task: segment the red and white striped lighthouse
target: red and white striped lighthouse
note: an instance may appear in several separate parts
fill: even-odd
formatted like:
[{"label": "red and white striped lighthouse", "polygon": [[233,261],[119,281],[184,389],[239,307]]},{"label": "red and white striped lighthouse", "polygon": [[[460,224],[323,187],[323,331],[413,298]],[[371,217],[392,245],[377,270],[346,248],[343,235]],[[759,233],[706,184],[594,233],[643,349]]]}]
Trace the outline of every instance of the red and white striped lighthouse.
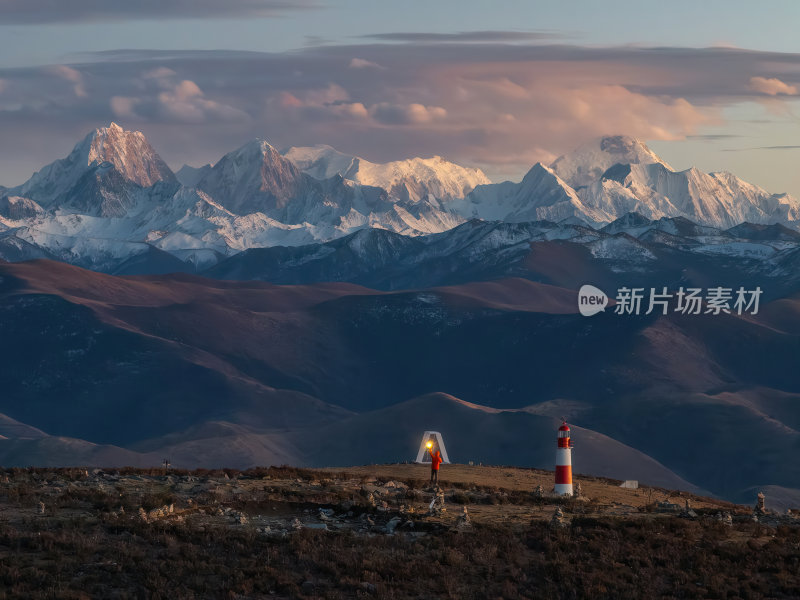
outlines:
[{"label": "red and white striped lighthouse", "polygon": [[570,429],[564,420],[558,431],[555,478],[555,488],[554,490],[557,495],[573,495],[573,490],[572,479],[571,450],[572,446],[570,438]]}]

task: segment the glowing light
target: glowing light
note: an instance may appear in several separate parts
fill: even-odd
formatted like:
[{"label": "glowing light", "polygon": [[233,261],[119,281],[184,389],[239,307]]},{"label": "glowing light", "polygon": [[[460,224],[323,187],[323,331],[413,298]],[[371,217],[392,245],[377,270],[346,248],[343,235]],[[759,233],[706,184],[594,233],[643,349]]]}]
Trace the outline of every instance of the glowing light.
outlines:
[{"label": "glowing light", "polygon": [[427,444],[427,446],[429,449],[432,448],[433,444],[432,441],[428,441]]}]

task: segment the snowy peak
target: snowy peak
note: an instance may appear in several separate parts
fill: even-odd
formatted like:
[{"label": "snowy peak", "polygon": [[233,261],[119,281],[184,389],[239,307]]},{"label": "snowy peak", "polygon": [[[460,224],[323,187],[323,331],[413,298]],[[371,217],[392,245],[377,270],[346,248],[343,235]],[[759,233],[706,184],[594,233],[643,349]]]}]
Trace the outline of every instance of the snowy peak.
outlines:
[{"label": "snowy peak", "polygon": [[287,182],[302,178],[300,172],[293,163],[287,160],[272,146],[264,140],[254,139],[236,150],[225,155],[215,166],[211,168],[211,172],[229,170],[235,171],[239,175],[250,174],[257,171],[261,177],[262,191],[272,188],[274,183],[281,178]]},{"label": "snowy peak", "polygon": [[283,155],[304,172],[318,179],[324,179],[337,175],[364,185],[380,187],[401,200],[420,201],[429,196],[445,201],[462,198],[479,185],[492,183],[480,169],[463,167],[437,156],[430,158],[414,158],[383,163],[373,163],[362,158],[344,154],[325,144],[311,147],[291,147]]},{"label": "snowy peak", "polygon": [[114,168],[125,182],[146,188],[163,181],[172,184],[177,182],[174,174],[152,147],[141,132],[126,131],[116,124],[112,122],[109,127],[99,128],[87,135],[72,151],[66,158],[55,161],[34,174],[27,182],[11,191],[18,195],[30,198],[46,206],[71,201],[71,191],[86,174],[101,166]]},{"label": "snowy peak", "polygon": [[616,164],[660,164],[672,171],[670,166],[639,140],[625,135],[613,135],[595,139],[556,159],[551,166],[555,173],[574,188],[585,186],[598,179],[609,169]]},{"label": "snowy peak", "polygon": [[222,157],[197,183],[198,188],[207,193],[224,207],[238,214],[261,212],[269,214],[271,210],[284,208],[291,199],[303,193],[305,185],[304,176],[291,162],[283,158],[277,150],[264,140],[256,139]]},{"label": "snowy peak", "polygon": [[585,206],[573,189],[568,185],[550,168],[537,162],[528,172],[520,183],[505,182],[498,184],[477,186],[465,199],[452,202],[453,209],[466,218],[476,218],[493,221],[520,222],[545,220],[558,221],[572,217],[576,217],[589,222],[598,222],[610,220],[600,211]]},{"label": "snowy peak", "polygon": [[519,185],[517,195],[521,197],[528,196],[533,206],[548,206],[563,201],[578,201],[577,195],[552,169],[540,163],[536,163],[525,175]]},{"label": "snowy peak", "polygon": [[150,187],[160,181],[176,181],[175,175],[152,147],[140,131],[127,131],[112,121],[109,127],[96,129],[79,145],[82,162],[87,166],[98,165],[105,162],[111,163],[124,178],[143,187]]}]

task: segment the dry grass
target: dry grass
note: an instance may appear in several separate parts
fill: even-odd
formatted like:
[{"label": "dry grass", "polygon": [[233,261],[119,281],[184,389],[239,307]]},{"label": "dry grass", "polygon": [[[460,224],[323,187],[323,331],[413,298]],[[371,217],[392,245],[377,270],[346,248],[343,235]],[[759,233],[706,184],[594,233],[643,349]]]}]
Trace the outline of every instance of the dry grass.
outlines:
[{"label": "dry grass", "polygon": [[[448,511],[437,518],[421,514],[432,496],[424,479],[426,467],[418,465],[388,465],[317,471],[283,468],[172,473],[168,479],[162,472],[129,470],[86,478],[80,470],[8,470],[9,482],[0,484],[0,598],[90,598],[450,598],[454,599],[501,598],[800,598],[800,526],[769,528],[742,518],[729,527],[703,515],[730,506],[710,499],[695,501],[702,516],[696,520],[646,513],[646,498],[599,479],[581,479],[585,491],[602,495],[585,502],[532,497],[530,483],[552,478],[552,474],[531,470],[446,465],[442,471]],[[138,517],[138,507],[156,507],[163,502],[175,503],[175,515],[145,521]],[[312,529],[319,507],[332,508],[340,525],[325,531]],[[562,530],[548,525],[556,505],[564,510],[568,523]],[[473,524],[466,528],[455,527],[456,517],[467,502]],[[386,535],[384,524],[396,516],[404,523],[394,535]],[[387,503],[385,510],[369,505],[370,493]],[[409,488],[381,485],[391,480],[404,482]],[[295,531],[290,524],[297,517],[306,527]],[[45,514],[38,514],[38,502],[46,503]],[[109,514],[123,506],[125,516]],[[231,516],[247,514],[244,524]]]}]

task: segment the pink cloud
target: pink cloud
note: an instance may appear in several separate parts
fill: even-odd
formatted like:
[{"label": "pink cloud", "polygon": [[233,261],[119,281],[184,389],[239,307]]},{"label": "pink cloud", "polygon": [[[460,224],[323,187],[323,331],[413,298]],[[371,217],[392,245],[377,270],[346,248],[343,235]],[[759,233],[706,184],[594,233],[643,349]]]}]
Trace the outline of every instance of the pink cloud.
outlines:
[{"label": "pink cloud", "polygon": [[[114,118],[135,119],[160,144],[180,162],[194,148],[208,148],[205,162],[256,134],[279,146],[324,143],[378,162],[434,153],[467,165],[491,167],[492,171],[519,175],[535,161],[546,161],[597,135],[622,133],[645,139],[679,139],[706,125],[722,123],[723,108],[756,98],[773,114],[785,109],[800,89],[800,56],[735,49],[595,48],[561,45],[429,44],[416,40],[410,43],[335,45],[282,54],[221,52],[106,52],[94,63],[0,72],[8,82],[0,115],[8,132],[40,126],[43,118],[60,123],[72,136]],[[91,81],[91,98],[78,98],[73,87]]]},{"label": "pink cloud", "polygon": [[386,68],[377,63],[367,60],[360,58],[352,58],[349,64],[350,69],[377,69],[382,70]]},{"label": "pink cloud", "polygon": [[84,79],[81,72],[71,67],[64,65],[53,65],[51,66],[45,67],[45,72],[64,80],[74,84],[73,87],[73,91],[76,97],[85,98],[88,96],[84,86]]},{"label": "pink cloud", "polygon": [[115,117],[145,120],[154,116],[165,120],[186,123],[204,123],[214,121],[249,121],[249,116],[238,108],[207,99],[204,93],[196,83],[190,80],[173,81],[172,74],[161,73],[162,76],[150,77],[157,80],[160,91],[152,95],[146,94],[140,97],[132,96],[113,96],[110,100],[110,107]]},{"label": "pink cloud", "polygon": [[783,95],[798,95],[798,87],[786,83],[777,78],[767,78],[756,76],[750,78],[750,85],[752,89],[758,92],[772,96]]},{"label": "pink cloud", "polygon": [[380,103],[373,105],[369,108],[369,114],[377,122],[387,125],[412,125],[425,124],[444,119],[447,115],[447,110],[439,106],[426,106],[420,103],[413,102],[408,104]]}]

